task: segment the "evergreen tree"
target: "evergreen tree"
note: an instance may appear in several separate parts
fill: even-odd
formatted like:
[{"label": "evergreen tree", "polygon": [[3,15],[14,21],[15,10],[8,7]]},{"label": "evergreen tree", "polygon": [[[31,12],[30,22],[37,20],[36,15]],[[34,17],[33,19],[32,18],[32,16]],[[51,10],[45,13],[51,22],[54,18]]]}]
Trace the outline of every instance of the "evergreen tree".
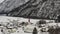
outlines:
[{"label": "evergreen tree", "polygon": [[32,34],[37,34],[37,30],[36,27],[35,27]]}]

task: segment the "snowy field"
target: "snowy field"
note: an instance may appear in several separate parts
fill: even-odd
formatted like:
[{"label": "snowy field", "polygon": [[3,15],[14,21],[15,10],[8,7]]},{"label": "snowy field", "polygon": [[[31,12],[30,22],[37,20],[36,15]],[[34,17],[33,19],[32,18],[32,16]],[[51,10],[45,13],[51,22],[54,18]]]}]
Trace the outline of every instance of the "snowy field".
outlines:
[{"label": "snowy field", "polygon": [[[1,22],[5,24],[4,22],[9,22],[10,19],[11,20],[19,20],[19,22],[24,22],[22,21],[27,22],[28,22],[28,19],[16,17],[10,17],[4,16],[0,16],[0,22]],[[18,28],[18,30],[14,33],[10,33],[13,34],[33,34],[31,33],[23,33],[25,32],[21,29],[23,28]],[[33,20],[35,24],[36,22],[36,21],[32,19],[32,22]],[[0,30],[0,34],[4,34],[1,32]],[[37,21],[38,21],[38,20],[37,19]],[[19,32],[18,33],[18,31],[19,31]],[[9,20],[8,20],[8,19],[9,19]]]},{"label": "snowy field", "polygon": [[[8,16],[0,16],[0,24],[2,22],[4,25],[6,22],[9,22],[9,20],[19,20],[19,22],[28,22],[28,19],[27,18],[21,18],[21,17],[8,17]],[[11,33],[11,34],[32,34],[32,33],[24,33],[24,31],[22,30],[22,28],[18,28],[18,30],[15,33]],[[38,22],[40,19],[30,19],[30,22],[36,24],[36,22]],[[42,32],[38,32],[38,34],[50,34],[48,32],[44,32],[42,33]],[[2,34],[2,32],[0,31],[0,34]],[[46,20],[48,22],[49,20]],[[10,19],[8,20],[8,19]],[[5,22],[5,23],[4,23]]]},{"label": "snowy field", "polygon": [[[21,29],[23,28],[19,28],[15,33],[10,33],[13,34],[33,34],[31,33],[23,33],[25,32]],[[19,31],[19,32],[18,33],[18,31]]]},{"label": "snowy field", "polygon": [[[12,17],[4,16],[0,16],[0,22],[8,22],[10,20],[19,20],[20,22],[24,21],[22,22],[28,22],[28,19],[26,18],[16,17]],[[40,20],[38,19],[30,19],[31,22],[33,23],[33,22],[35,23]],[[8,21],[8,19],[9,19],[9,20]]]},{"label": "snowy field", "polygon": [[[12,17],[4,16],[0,16],[0,22],[9,22],[10,19],[11,20],[19,20],[19,22],[28,22],[28,19],[26,18],[16,17]],[[39,21],[41,19],[30,19],[31,24],[32,23],[35,23]],[[46,22],[53,21],[55,20],[46,20]],[[8,20],[8,19],[9,19],[9,20]]]}]

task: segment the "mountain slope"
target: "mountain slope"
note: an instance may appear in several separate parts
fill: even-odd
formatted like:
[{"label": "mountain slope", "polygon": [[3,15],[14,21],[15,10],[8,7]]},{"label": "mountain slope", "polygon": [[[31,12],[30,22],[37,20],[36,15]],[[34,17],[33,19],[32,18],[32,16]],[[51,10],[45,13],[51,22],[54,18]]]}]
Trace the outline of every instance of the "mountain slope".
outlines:
[{"label": "mountain slope", "polygon": [[[26,0],[26,1],[22,2],[18,0],[18,1],[17,0],[10,0],[11,1],[10,4],[8,2],[7,5],[6,4],[3,3],[3,5],[1,5],[2,7],[1,10],[0,10],[1,12],[6,12],[8,16],[14,16],[14,17],[27,17],[27,18],[48,18],[48,19],[56,19],[57,15],[60,15],[60,7],[59,6],[60,6],[60,1],[59,0],[29,0],[29,1]],[[5,7],[4,7],[5,4]],[[5,3],[6,3],[7,1]],[[9,1],[9,0],[8,1]]]}]

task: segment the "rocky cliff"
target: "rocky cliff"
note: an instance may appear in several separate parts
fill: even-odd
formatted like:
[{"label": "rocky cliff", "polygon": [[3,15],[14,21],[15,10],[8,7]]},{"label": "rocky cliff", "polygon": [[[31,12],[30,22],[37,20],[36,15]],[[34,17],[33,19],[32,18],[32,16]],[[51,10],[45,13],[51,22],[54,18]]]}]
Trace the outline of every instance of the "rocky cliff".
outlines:
[{"label": "rocky cliff", "polygon": [[21,17],[34,18],[43,18],[52,19],[56,19],[57,15],[60,15],[60,0],[6,0],[2,3],[0,3],[0,13],[6,13],[7,15],[8,16]]}]

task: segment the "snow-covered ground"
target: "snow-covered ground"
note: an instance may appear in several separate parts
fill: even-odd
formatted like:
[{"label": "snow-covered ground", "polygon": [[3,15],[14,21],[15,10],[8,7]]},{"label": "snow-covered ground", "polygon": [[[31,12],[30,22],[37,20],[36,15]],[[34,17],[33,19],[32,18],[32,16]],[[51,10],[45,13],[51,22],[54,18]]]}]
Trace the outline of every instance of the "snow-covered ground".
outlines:
[{"label": "snow-covered ground", "polygon": [[18,30],[14,33],[10,33],[13,34],[33,34],[31,33],[23,33],[25,32],[21,29],[23,28],[18,28]]},{"label": "snow-covered ground", "polygon": [[[5,23],[10,21],[8,20],[19,20],[19,22],[28,22],[28,19],[17,17],[12,17],[4,16],[0,16],[0,23],[7,24]],[[19,29],[15,32],[10,34],[33,34],[31,33],[23,33],[25,32],[21,29],[23,28],[17,28]],[[0,29],[0,34],[3,34],[1,31]],[[34,23],[36,23],[35,19],[34,21],[33,19]],[[38,20],[37,19],[37,21],[38,21]]]},{"label": "snow-covered ground", "polygon": [[[7,24],[5,23],[10,21],[8,20],[19,20],[19,22],[28,22],[28,19],[26,18],[16,17],[12,17],[4,16],[0,16],[0,23]],[[33,34],[31,33],[23,33],[25,32],[21,29],[23,28],[18,28],[18,30],[14,33],[10,33],[13,34]],[[32,23],[35,23],[40,20],[32,19],[31,20]],[[3,34],[1,31],[0,34]]]},{"label": "snow-covered ground", "polygon": [[[16,17],[12,17],[4,16],[0,16],[0,22],[8,22],[10,20],[19,20],[20,22],[24,21],[22,22],[28,22],[28,19],[26,18]],[[36,23],[38,20],[39,22],[39,19],[35,20],[37,19],[32,19],[29,21]],[[9,19],[9,20],[8,21],[8,19]]]},{"label": "snow-covered ground", "polygon": [[[7,24],[5,23],[10,21],[8,20],[19,20],[19,22],[28,22],[28,19],[27,18],[17,17],[12,17],[4,16],[0,16],[0,23]],[[18,28],[18,30],[14,33],[10,33],[13,34],[33,34],[31,33],[23,33],[25,32],[21,29],[23,28]],[[30,19],[30,22],[35,24],[41,19]],[[40,34],[40,33],[42,34],[46,33],[44,34],[48,34],[48,32],[43,32],[45,33],[39,32],[37,33]],[[50,20],[45,20],[48,22]],[[2,34],[2,32],[0,32],[0,34]],[[52,19],[52,21],[53,21],[53,20]]]},{"label": "snow-covered ground", "polygon": [[[9,22],[10,19],[11,20],[19,20],[19,22],[28,22],[28,19],[27,18],[17,17],[12,17],[4,16],[0,16],[0,22]],[[35,23],[39,21],[40,20],[42,19],[30,19],[31,24],[32,23]],[[55,20],[46,20],[45,18],[46,22],[53,21]],[[8,19],[9,19],[9,20],[8,20]]]}]

